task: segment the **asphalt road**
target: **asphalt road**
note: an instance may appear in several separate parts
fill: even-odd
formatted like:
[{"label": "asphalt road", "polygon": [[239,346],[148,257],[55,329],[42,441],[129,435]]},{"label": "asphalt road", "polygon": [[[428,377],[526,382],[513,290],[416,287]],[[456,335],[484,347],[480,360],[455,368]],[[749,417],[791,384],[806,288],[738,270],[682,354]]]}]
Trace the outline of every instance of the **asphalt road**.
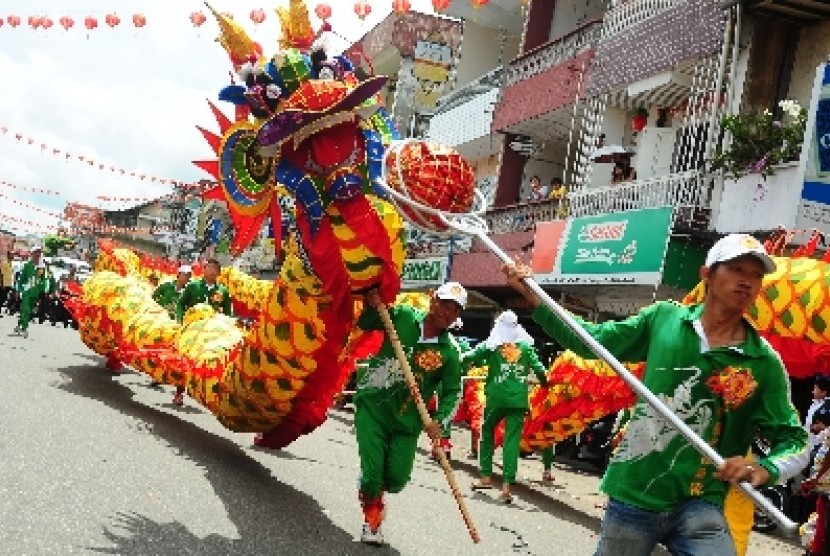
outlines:
[{"label": "asphalt road", "polygon": [[[422,441],[411,483],[401,494],[389,497],[384,532],[388,545],[378,549],[357,542],[362,519],[356,496],[358,461],[350,411],[332,411],[327,424],[281,451],[252,448],[252,435],[229,432],[190,398],[182,409],[171,404],[171,388],[150,388],[148,377],[131,371],[115,377],[103,369],[103,360],[88,350],[72,329],[33,324],[28,341],[11,335],[15,320],[7,316],[0,320],[0,424],[0,554],[20,555],[75,554],[175,555],[295,555],[362,554],[591,555],[595,546],[600,513],[595,475],[556,469],[557,487],[546,489],[528,482],[516,486],[514,504],[506,506],[496,501],[497,491],[473,494],[468,490],[476,470],[473,462],[458,460],[452,463],[482,540],[477,546],[471,542],[439,466],[427,457],[427,440]],[[760,538],[749,554],[800,554],[794,547]],[[541,474],[538,461],[524,461],[519,471],[522,477]]]}]

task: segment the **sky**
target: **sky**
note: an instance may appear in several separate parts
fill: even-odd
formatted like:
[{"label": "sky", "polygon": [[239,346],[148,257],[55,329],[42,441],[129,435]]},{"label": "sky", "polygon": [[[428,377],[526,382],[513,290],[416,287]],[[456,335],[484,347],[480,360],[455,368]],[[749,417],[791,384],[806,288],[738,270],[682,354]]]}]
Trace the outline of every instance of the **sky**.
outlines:
[{"label": "sky", "polygon": [[[219,90],[230,82],[231,65],[224,50],[215,41],[219,28],[211,16],[200,28],[193,27],[188,16],[196,10],[210,15],[200,0],[0,0],[0,19],[16,14],[23,22],[15,29],[4,23],[0,29],[0,228],[23,234],[45,235],[58,220],[50,213],[61,213],[67,202],[78,202],[110,209],[123,208],[135,203],[98,200],[97,196],[150,198],[171,192],[169,186],[151,182],[149,176],[190,182],[209,177],[190,162],[214,157],[195,125],[217,132],[218,128],[205,99],[211,99],[231,117],[232,106],[215,100]],[[273,9],[289,1],[212,0],[211,5],[221,12],[231,12],[269,56],[275,53],[280,28]],[[352,0],[331,0],[333,30],[344,38],[331,35],[326,39],[331,53],[337,53],[360,38],[391,12],[392,0],[369,0],[374,10],[362,23],[354,13]],[[51,29],[31,30],[26,21],[32,16],[49,16],[55,23]],[[430,0],[411,0],[412,10],[433,14]],[[248,14],[258,7],[266,11],[267,18],[260,26],[252,23]],[[117,13],[122,23],[113,29],[102,21],[108,13]],[[84,17],[97,16],[100,27],[88,32],[83,26]],[[146,27],[137,30],[131,22],[134,12],[146,16]],[[308,1],[313,28],[320,27],[313,10],[318,1]],[[76,22],[66,31],[57,22],[66,15]],[[22,188],[45,189],[59,194],[43,194]],[[148,176],[144,181],[128,176],[132,172]],[[109,166],[125,170],[125,175],[109,171]],[[9,217],[37,223],[33,225],[12,221]]]}]

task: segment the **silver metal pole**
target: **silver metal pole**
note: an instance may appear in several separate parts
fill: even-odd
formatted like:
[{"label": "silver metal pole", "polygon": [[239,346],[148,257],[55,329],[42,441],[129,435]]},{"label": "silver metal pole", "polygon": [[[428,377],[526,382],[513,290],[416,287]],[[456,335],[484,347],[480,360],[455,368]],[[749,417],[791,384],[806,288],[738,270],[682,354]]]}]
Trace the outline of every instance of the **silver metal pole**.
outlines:
[{"label": "silver metal pole", "polygon": [[[691,445],[701,454],[710,460],[718,467],[723,465],[724,459],[706,442],[701,438],[683,421],[679,418],[641,382],[630,372],[603,346],[592,337],[573,318],[569,313],[558,304],[532,278],[525,278],[524,282],[555,315],[562,320],[589,349],[612,368],[636,394],[654,408],[658,414],[672,424]],[[799,527],[747,482],[737,484],[744,493],[750,497],[754,503],[781,526],[787,533],[794,533]],[[509,256],[482,231],[478,231],[474,235],[503,262],[507,264],[513,263]]]}]

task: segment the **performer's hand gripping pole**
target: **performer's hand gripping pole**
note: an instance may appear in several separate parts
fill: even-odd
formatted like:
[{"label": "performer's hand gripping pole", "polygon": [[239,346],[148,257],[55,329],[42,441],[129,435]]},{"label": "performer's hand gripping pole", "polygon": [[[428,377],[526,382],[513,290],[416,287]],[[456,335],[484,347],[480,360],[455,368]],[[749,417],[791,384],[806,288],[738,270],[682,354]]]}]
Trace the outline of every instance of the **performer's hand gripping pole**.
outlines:
[{"label": "performer's hand gripping pole", "polygon": [[[401,157],[397,156],[393,169],[387,164],[382,165],[383,177],[376,185],[384,191],[396,207],[410,210],[398,210],[410,223],[431,233],[462,234],[472,236],[480,241],[505,264],[514,264],[508,255],[489,238],[487,224],[481,216],[486,208],[486,203],[480,191],[475,190],[477,208],[468,213],[449,213],[427,206],[412,199],[409,195],[399,163]],[[609,352],[591,336],[531,278],[524,278],[523,282],[544,304],[550,308],[597,357],[605,361],[636,394],[654,408],[658,414],[676,428],[680,433],[699,453],[707,458],[719,469],[724,463],[724,459],[650,391]],[[799,526],[786,516],[747,482],[742,482],[738,485],[754,504],[779,524],[785,532],[793,534]],[[423,217],[417,222],[410,217],[411,211],[436,217],[446,226],[426,226]],[[394,153],[399,152],[408,144],[418,140],[409,139],[393,143],[387,152]],[[386,175],[390,170],[396,172],[397,182],[402,190],[398,191],[388,185]]]},{"label": "performer's hand gripping pole", "polygon": [[[421,396],[418,385],[403,350],[387,308],[382,302],[376,308],[382,320],[388,337],[397,358],[424,426],[429,425],[432,421],[425,404]],[[480,538],[456,480],[452,469],[445,455],[438,442],[432,440],[433,450],[437,457],[462,516],[470,536],[474,543],[478,543]]]}]

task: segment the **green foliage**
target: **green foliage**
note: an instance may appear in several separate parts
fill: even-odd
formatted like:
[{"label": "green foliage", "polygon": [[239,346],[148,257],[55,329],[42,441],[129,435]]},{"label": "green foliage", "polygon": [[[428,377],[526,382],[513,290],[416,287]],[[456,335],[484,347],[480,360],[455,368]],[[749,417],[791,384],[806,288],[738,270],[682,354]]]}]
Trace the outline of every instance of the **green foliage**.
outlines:
[{"label": "green foliage", "polygon": [[807,116],[807,111],[794,100],[784,100],[779,103],[783,118],[777,119],[768,109],[761,113],[751,112],[722,117],[721,122],[722,129],[731,135],[731,141],[725,149],[722,144],[717,150],[711,164],[712,170],[724,170],[727,175],[736,179],[750,173],[759,173],[765,178],[775,173],[776,165],[798,159],[801,151]]}]

